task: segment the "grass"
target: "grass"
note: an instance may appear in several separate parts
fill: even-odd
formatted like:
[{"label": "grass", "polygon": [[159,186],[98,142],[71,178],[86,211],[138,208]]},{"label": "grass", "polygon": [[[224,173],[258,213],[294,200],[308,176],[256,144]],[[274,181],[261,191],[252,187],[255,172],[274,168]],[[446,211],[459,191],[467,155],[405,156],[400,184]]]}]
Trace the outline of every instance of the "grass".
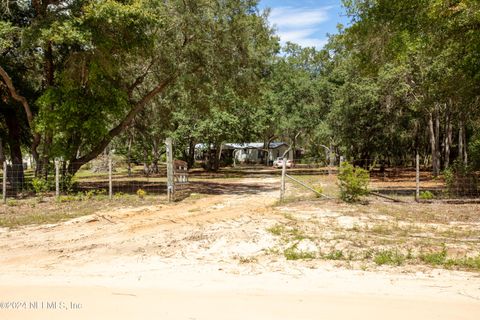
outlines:
[{"label": "grass", "polygon": [[17,201],[13,199],[8,199],[10,200],[7,200],[6,204],[11,207],[19,205],[18,204],[18,202]]},{"label": "grass", "polygon": [[309,239],[310,237],[303,231],[296,227],[291,225],[287,226],[280,224],[278,224],[274,226],[267,229],[268,232],[276,236],[278,236],[282,237],[283,241],[287,242],[296,241],[300,241],[304,239]]},{"label": "grass", "polygon": [[467,270],[480,271],[480,255],[479,255],[475,257],[466,257],[458,259],[450,259],[446,261],[446,265],[448,266],[452,266]]},{"label": "grass", "polygon": [[442,251],[438,252],[433,252],[424,254],[420,254],[419,259],[426,264],[432,265],[435,266],[440,266],[445,264],[447,260],[447,252],[445,248]]},{"label": "grass", "polygon": [[[277,248],[273,248],[266,250],[266,254],[278,255],[281,254],[288,260],[309,260],[318,259],[336,261],[344,261],[349,262],[356,261],[360,263],[359,266],[362,270],[366,270],[369,262],[379,266],[386,265],[398,267],[408,264],[413,265],[427,265],[439,268],[480,272],[480,255],[472,257],[449,258],[445,247],[441,250],[427,253],[413,254],[411,249],[394,248],[378,250],[370,249],[366,250],[361,254],[356,254],[352,252],[346,253],[342,250],[333,250],[325,254],[318,255],[314,252],[302,251],[297,248],[299,241],[295,241],[283,251]],[[272,227],[271,232],[280,235],[284,234],[285,230],[280,224]]]},{"label": "grass", "polygon": [[26,225],[36,225],[56,223],[64,221],[88,214],[88,213],[80,211],[76,211],[75,213],[57,212],[47,214],[43,214],[37,213],[24,215],[15,217],[13,216],[9,216],[0,218],[0,227],[6,227],[13,228]]},{"label": "grass", "polygon": [[472,271],[480,271],[480,254],[474,257],[467,257],[467,256],[459,258],[449,258],[447,252],[445,248],[440,251],[427,253],[419,255],[419,259],[425,264],[437,267],[442,267],[448,269],[454,268]]},{"label": "grass", "polygon": [[274,235],[279,236],[281,236],[285,231],[285,226],[281,225],[282,224],[278,224],[274,226],[267,229],[267,231]]},{"label": "grass", "polygon": [[377,252],[374,256],[373,261],[378,265],[389,265],[400,266],[404,264],[405,260],[406,260],[405,255],[401,254],[398,250],[384,250]]},{"label": "grass", "polygon": [[[342,250],[334,250],[322,256],[324,259],[329,260],[345,260],[346,256],[344,254]],[[349,260],[351,260],[350,258]]]},{"label": "grass", "polygon": [[[300,201],[288,205],[289,212],[287,218],[291,218],[268,229],[270,233],[281,238],[276,253],[283,256],[288,260],[317,259],[337,261],[342,265],[368,268],[385,265],[395,267],[410,266],[428,266],[439,268],[480,272],[480,233],[477,227],[480,217],[475,213],[479,211],[479,205],[419,204],[393,204],[377,201],[365,206],[331,203],[318,204],[312,200],[304,202]],[[342,250],[335,249],[318,254],[298,251],[296,245],[303,239],[309,239],[319,248],[334,248],[341,244]],[[354,221],[359,218],[363,225],[353,223],[353,227],[337,223],[338,217],[351,217]],[[312,219],[295,219],[295,212],[307,213],[312,211]],[[329,214],[330,210],[336,212],[339,216]],[[281,208],[273,208],[283,215]],[[323,216],[321,210],[326,210],[327,215]],[[311,209],[317,207],[319,212]]]},{"label": "grass", "polygon": [[297,244],[295,244],[290,247],[284,250],[283,254],[286,259],[289,260],[311,260],[316,258],[316,254],[313,252],[299,251],[297,248]]},{"label": "grass", "polygon": [[7,205],[0,208],[0,227],[12,228],[16,228],[27,225],[36,225],[56,223],[82,216],[93,214],[102,210],[107,210],[111,211],[121,207],[129,207],[149,205],[158,205],[159,203],[166,202],[166,199],[159,200],[159,196],[146,196],[143,200],[135,195],[124,195],[117,197],[114,201],[110,201],[106,195],[99,194],[87,195],[81,194],[62,196],[57,200],[53,197],[32,198],[20,200],[14,200],[16,205],[12,206]]}]

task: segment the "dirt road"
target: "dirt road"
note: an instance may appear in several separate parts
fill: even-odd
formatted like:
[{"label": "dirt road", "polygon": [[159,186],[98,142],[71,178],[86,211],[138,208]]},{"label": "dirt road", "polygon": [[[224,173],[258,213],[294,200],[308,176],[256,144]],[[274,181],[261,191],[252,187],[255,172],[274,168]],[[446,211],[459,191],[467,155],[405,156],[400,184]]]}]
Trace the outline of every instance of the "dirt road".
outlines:
[{"label": "dirt road", "polygon": [[282,257],[266,257],[265,253],[279,240],[266,230],[285,217],[275,213],[270,207],[278,197],[277,178],[237,180],[223,183],[224,192],[206,197],[191,197],[180,203],[139,208],[126,208],[112,212],[103,212],[53,225],[34,226],[0,231],[0,319],[301,319],[477,319],[480,312],[480,277],[474,273],[437,270],[405,274],[384,270],[370,272],[337,268],[333,263],[321,261],[287,261]]}]

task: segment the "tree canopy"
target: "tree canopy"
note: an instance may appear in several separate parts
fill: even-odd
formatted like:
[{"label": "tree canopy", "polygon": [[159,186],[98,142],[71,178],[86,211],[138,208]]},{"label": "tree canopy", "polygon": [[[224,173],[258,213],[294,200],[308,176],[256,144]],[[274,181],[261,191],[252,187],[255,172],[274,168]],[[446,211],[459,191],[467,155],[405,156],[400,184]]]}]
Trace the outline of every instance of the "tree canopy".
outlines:
[{"label": "tree canopy", "polygon": [[262,141],[266,150],[272,141],[281,140],[300,146],[308,157],[323,158],[327,149],[363,165],[375,163],[408,164],[416,153],[422,155],[435,174],[457,162],[480,167],[480,114],[479,110],[480,60],[480,3],[472,0],[343,0],[352,22],[330,38],[324,49],[304,48],[290,42],[280,48],[278,37],[268,23],[268,11],[261,13],[256,0],[81,0],[64,1],[50,0],[16,1],[3,2],[0,14],[0,135],[2,147],[14,163],[21,163],[24,152],[31,153],[37,164],[37,174],[47,174],[51,159],[61,157],[71,175],[110,146],[129,157],[140,158],[156,166],[164,150],[162,141],[168,136],[174,137],[179,156],[192,164],[194,146],[200,142],[210,147],[210,169],[218,169],[222,143]]}]

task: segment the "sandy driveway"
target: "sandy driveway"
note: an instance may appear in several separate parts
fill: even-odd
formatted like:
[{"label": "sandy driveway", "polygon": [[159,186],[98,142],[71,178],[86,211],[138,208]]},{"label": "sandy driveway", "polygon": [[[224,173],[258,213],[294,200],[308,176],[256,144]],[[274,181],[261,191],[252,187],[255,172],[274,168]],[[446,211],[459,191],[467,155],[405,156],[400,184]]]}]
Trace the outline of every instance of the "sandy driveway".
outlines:
[{"label": "sandy driveway", "polygon": [[177,204],[139,208],[127,208],[113,212],[104,212],[53,225],[36,226],[0,231],[0,319],[387,319],[478,319],[480,314],[480,277],[473,273],[435,270],[429,272],[400,274],[387,270],[368,272],[336,268],[332,263],[320,261],[307,263],[300,261],[286,261],[282,258],[265,258],[263,253],[274,245],[276,240],[266,229],[282,218],[267,208],[276,201],[278,194],[276,178],[268,179],[245,179],[232,182],[231,192],[198,199],[194,197]]}]

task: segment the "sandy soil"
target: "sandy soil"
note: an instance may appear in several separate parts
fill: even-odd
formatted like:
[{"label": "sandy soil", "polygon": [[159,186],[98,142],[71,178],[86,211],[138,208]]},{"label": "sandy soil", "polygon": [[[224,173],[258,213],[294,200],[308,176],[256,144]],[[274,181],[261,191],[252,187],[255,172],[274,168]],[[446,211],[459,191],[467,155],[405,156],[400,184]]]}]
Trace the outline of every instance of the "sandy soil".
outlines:
[{"label": "sandy soil", "polygon": [[477,319],[480,312],[480,276],[474,273],[436,270],[401,273],[386,268],[370,272],[335,267],[334,263],[319,261],[287,261],[282,257],[266,255],[265,251],[276,245],[278,239],[266,230],[285,218],[269,208],[278,198],[278,178],[236,180],[230,187],[232,192],[198,198],[194,196],[175,204],[122,209],[114,212],[101,212],[54,225],[30,226],[12,230],[0,229],[0,319],[319,319]]}]

